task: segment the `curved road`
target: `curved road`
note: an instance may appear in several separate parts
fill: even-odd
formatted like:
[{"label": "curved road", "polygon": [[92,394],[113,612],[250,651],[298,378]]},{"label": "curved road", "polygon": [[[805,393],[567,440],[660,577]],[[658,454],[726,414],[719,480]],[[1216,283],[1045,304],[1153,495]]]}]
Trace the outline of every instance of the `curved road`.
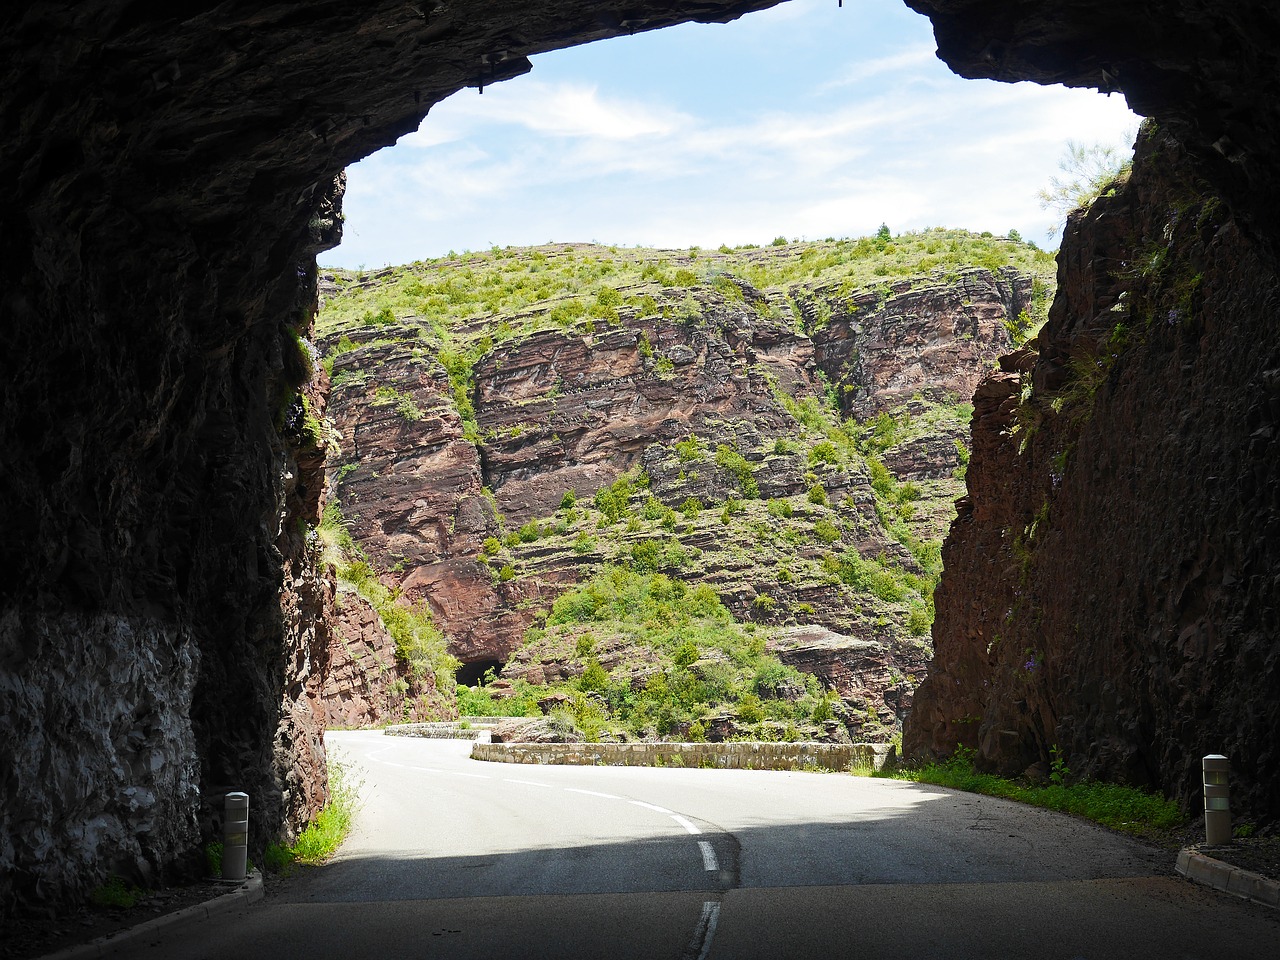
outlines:
[{"label": "curved road", "polygon": [[279,960],[334,958],[667,958],[693,960],[798,957],[1025,958],[1274,958],[1280,941],[1280,913],[1198,887],[1172,874],[1172,857],[1074,819],[1003,801],[921,785],[826,774],[710,770],[506,765],[470,761],[468,743],[389,737],[373,732],[329,733],[330,749],[350,762],[364,781],[358,827],[335,861],[239,912],[177,926],[106,955],[152,960],[257,957]]}]

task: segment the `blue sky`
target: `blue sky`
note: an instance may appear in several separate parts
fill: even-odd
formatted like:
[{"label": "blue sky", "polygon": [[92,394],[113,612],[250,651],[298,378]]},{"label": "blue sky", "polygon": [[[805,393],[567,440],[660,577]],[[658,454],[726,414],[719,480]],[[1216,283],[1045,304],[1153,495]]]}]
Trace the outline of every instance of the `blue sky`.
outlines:
[{"label": "blue sky", "polygon": [[1138,122],[1121,97],[1056,87],[961,80],[937,60],[929,21],[891,0],[792,0],[726,25],[687,25],[535,56],[533,73],[484,89],[467,89],[435,106],[417,133],[349,168],[344,243],[320,257],[321,264],[355,268],[404,263],[457,251],[558,241],[672,247],[768,242],[777,236],[812,239],[872,234],[883,221],[895,232],[935,225],[1005,233],[1012,228],[1044,245],[1054,217],[1041,209],[1035,193],[1054,175],[1066,141],[1129,143]]}]

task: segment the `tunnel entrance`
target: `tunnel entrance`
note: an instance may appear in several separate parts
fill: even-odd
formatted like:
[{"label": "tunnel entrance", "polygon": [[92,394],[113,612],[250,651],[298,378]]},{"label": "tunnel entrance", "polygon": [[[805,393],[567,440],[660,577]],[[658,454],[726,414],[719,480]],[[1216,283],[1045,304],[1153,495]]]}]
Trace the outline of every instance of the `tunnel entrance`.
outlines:
[{"label": "tunnel entrance", "polygon": [[[114,710],[129,723],[134,701],[155,705],[156,721],[141,729],[163,766],[139,776],[91,735],[47,741],[35,723],[24,736],[6,738],[0,761],[6,770],[34,771],[51,748],[59,765],[77,770],[75,796],[62,795],[58,780],[34,776],[7,780],[1,811],[6,835],[17,838],[3,853],[0,875],[0,913],[16,902],[58,896],[81,896],[104,877],[84,868],[87,857],[102,865],[127,855],[154,868],[181,860],[197,841],[192,803],[210,783],[236,783],[267,802],[254,801],[260,840],[279,823],[304,824],[325,792],[315,789],[280,790],[279,783],[298,772],[303,785],[323,784],[325,776],[321,740],[302,701],[322,678],[324,657],[310,655],[306,645],[321,636],[308,619],[329,590],[320,572],[309,572],[317,483],[316,435],[308,428],[287,440],[306,461],[306,474],[291,461],[273,419],[276,401],[316,402],[293,391],[305,364],[293,362],[298,341],[280,326],[282,316],[306,318],[315,295],[312,265],[317,248],[332,242],[341,220],[336,208],[341,182],[333,177],[345,163],[392,139],[448,90],[466,82],[493,82],[524,62],[522,54],[623,29],[623,21],[583,20],[582,5],[550,3],[536,15],[516,9],[507,18],[467,17],[467,2],[427,23],[428,16],[369,16],[366,29],[353,30],[352,14],[285,17],[292,4],[279,5],[267,45],[297,53],[278,83],[271,75],[278,61],[260,47],[225,62],[221,38],[259,29],[253,20],[226,8],[197,21],[77,17],[52,4],[23,22],[23,31],[0,31],[15,54],[7,59],[6,107],[22,110],[23,148],[8,151],[0,164],[18,192],[4,214],[10,256],[4,260],[14,322],[12,350],[31,365],[6,390],[8,418],[2,431],[13,462],[31,465],[5,484],[3,498],[19,544],[42,541],[84,543],[70,564],[64,550],[31,551],[5,544],[5,568],[20,571],[7,585],[3,639],[38,645],[50,655],[5,665],[4,708],[17,715],[79,717],[92,727],[92,686],[62,683],[88,651],[132,672],[127,695],[93,709]],[[969,74],[993,73],[1005,79],[1063,79],[1082,86],[1124,84],[1158,117],[1169,116],[1217,182],[1226,183],[1248,210],[1267,212],[1275,191],[1267,151],[1271,110],[1251,95],[1259,80],[1248,57],[1191,60],[1180,47],[1182,30],[1133,31],[1131,11],[1118,7],[1103,17],[1075,15],[1067,3],[1061,20],[1048,4],[1022,5],[1009,23],[979,19],[1002,5],[961,4],[943,0],[911,0],[912,6],[934,8],[950,58]],[[1091,520],[1074,528],[1077,555],[1086,557],[1097,542],[1096,556],[1123,556],[1107,541],[1113,531],[1123,528],[1136,560],[1113,582],[1134,584],[1132,570],[1142,570],[1152,584],[1166,578],[1212,616],[1229,608],[1262,612],[1229,619],[1233,635],[1263,636],[1262,619],[1274,606],[1266,592],[1265,551],[1232,538],[1234,529],[1265,529],[1265,497],[1276,487],[1254,481],[1249,492],[1201,502],[1194,496],[1218,489],[1220,476],[1266,477],[1267,448],[1256,419],[1267,411],[1272,370],[1253,371],[1225,352],[1215,367],[1199,359],[1193,372],[1174,364],[1165,378],[1169,385],[1183,384],[1198,369],[1196,403],[1231,402],[1215,422],[1247,424],[1246,433],[1213,438],[1212,478],[1184,472],[1179,462],[1167,475],[1187,478],[1181,488],[1150,487],[1154,495],[1130,500],[1144,508],[1145,528],[1094,514],[1083,479],[1077,513],[1055,508],[1054,517],[1075,516]],[[848,157],[866,153],[885,158],[862,131],[864,116],[851,112],[832,123],[795,124],[793,108],[757,122],[725,120],[724,129],[745,131],[744,142],[799,147],[794,155],[767,156],[768,165],[724,145],[727,135],[698,136],[708,127],[676,104],[669,110],[618,108],[578,95],[583,85],[569,85],[557,102],[567,104],[559,130],[585,142],[584,131],[618,147],[616,169],[634,171],[637,159],[652,158],[657,171],[689,143],[746,159],[735,176],[716,176],[713,181],[746,186],[736,210],[749,211],[760,184],[796,182],[802,167],[827,183],[817,204],[786,197],[790,210],[846,212],[831,232],[844,231],[858,214],[873,225],[882,219],[871,200],[900,201],[892,226],[902,229],[915,194],[877,183],[840,192]],[[910,81],[890,72],[933,57],[932,49],[910,47],[868,60],[852,72],[819,80],[825,90],[865,89],[897,95]],[[1248,718],[1247,677],[1259,677],[1255,689],[1264,690],[1267,673],[1216,666],[1214,694],[1225,692],[1248,723],[1221,713],[1224,751],[1240,740],[1252,761],[1268,756],[1238,731],[1270,729]],[[806,219],[776,226],[767,212],[756,223],[718,222],[698,208],[695,221],[707,225],[713,240],[672,238],[670,243],[755,241],[781,231],[817,236],[829,233],[826,221]],[[1138,607],[1099,607],[1098,621],[1117,625],[1114,633],[1100,631],[1097,649],[1122,664],[1165,655],[1162,647],[1130,652],[1118,630]],[[54,49],[67,34],[75,39],[55,64],[58,87],[83,95],[75,110],[65,109],[58,99],[26,97],[50,67],[37,42]],[[1206,567],[1249,550],[1249,567],[1233,567],[1232,593],[1225,593],[1225,578],[1186,578],[1176,565],[1180,554],[1206,557]],[[96,151],[91,179],[82,174],[89,161],[64,146],[81,138],[88,117],[105,137],[137,145],[136,150]],[[127,788],[150,790],[156,803],[128,814],[99,831],[84,829]],[[729,14],[754,6],[756,0],[727,1],[677,9],[654,4],[646,29],[679,16]],[[1012,659],[1005,690],[1046,683],[1053,673],[1037,672],[1039,653],[1025,661],[1020,646],[1005,640]],[[108,22],[124,33],[130,55],[104,65],[94,30]],[[803,74],[780,55],[780,37],[770,34],[745,61],[760,75],[762,64],[780,63],[784,72]],[[1146,573],[1143,530],[1164,531],[1172,538],[1159,556],[1174,558],[1166,569]],[[905,128],[909,103],[883,100],[867,111],[897,137]],[[1171,741],[1158,749],[1143,743],[1141,756],[1160,756],[1172,783],[1185,783],[1172,759],[1189,755],[1186,747]],[[1153,475],[1168,461],[1153,456],[1145,463],[1125,446],[1107,447],[1102,436],[1094,448],[1115,464],[1151,465]],[[67,364],[93,375],[49,403],[46,387]],[[1246,0],[1232,24],[1258,22],[1257,37],[1268,37],[1266,5]],[[558,143],[543,154],[580,157],[585,170],[603,170],[594,142],[571,152]],[[102,107],[101,89],[138,91],[134,109]],[[230,93],[248,106],[211,125],[206,105],[226,101]],[[1195,24],[1204,0],[1188,0],[1168,15],[1169,24]],[[950,134],[943,149],[911,148],[907,159],[938,154],[953,164],[961,138]],[[502,669],[495,660],[465,664],[457,673],[460,682],[478,682],[488,669]],[[1072,597],[1071,564],[1058,564],[1061,578],[1044,582],[1054,596]],[[1237,357],[1266,359],[1270,349],[1256,349],[1260,337],[1251,326]],[[1193,118],[1223,116],[1224,135],[1204,138]],[[853,131],[850,149],[817,140],[811,131]],[[1170,385],[1170,398],[1151,393],[1158,408],[1149,421],[1163,429],[1162,411],[1179,405]],[[641,129],[670,138],[642,154],[634,134]],[[121,258],[121,222],[145,240]],[[401,421],[420,415],[409,396],[393,398]],[[508,198],[482,194],[487,209],[509,212],[517,206]],[[1016,219],[993,204],[992,230],[1007,229]],[[990,156],[1024,156],[1007,140],[991,144]],[[1156,702],[1181,703],[1177,688],[1153,688]],[[1251,50],[1251,43],[1228,32],[1220,48]],[[631,187],[606,192],[644,211]],[[948,222],[971,222],[971,218],[917,203]],[[1186,343],[1211,342],[1194,323],[1186,323]],[[558,203],[554,210],[595,206],[580,190],[572,203]],[[1184,628],[1177,605],[1165,618],[1175,637]],[[692,220],[696,213],[688,195],[668,190]],[[435,173],[424,179],[454,188],[463,178]],[[1007,527],[1016,532],[1042,505],[1038,501]],[[954,716],[973,716],[973,700],[955,700]],[[1167,314],[1169,324],[1185,320],[1182,297]],[[78,255],[51,260],[48,251],[67,250],[69,237]],[[175,170],[181,162],[182,177],[156,176],[157,163]],[[501,183],[494,174],[467,180],[487,188]],[[1040,43],[1047,21],[1058,41],[1047,48]],[[1165,433],[1134,428],[1132,436],[1150,436],[1153,447]],[[1223,315],[1210,329],[1230,330],[1235,315]],[[166,129],[157,135],[151,111],[163,111]],[[1188,647],[1211,635],[1211,618],[1202,633],[1188,636]],[[711,81],[682,80],[682,89],[706,89]],[[713,178],[703,176],[692,189],[697,200]],[[1028,480],[1016,486],[1029,492],[1050,488]],[[759,592],[759,612],[779,601]],[[1153,618],[1148,637],[1162,637],[1161,621]],[[1105,398],[1120,379],[1118,373],[1103,385]],[[523,183],[534,179],[516,169],[510,180]],[[971,120],[968,129],[995,129],[984,121]],[[157,419],[155,397],[170,397]],[[1113,263],[1131,255],[1120,248],[1109,256]],[[121,10],[127,5],[111,0],[103,10]],[[1271,768],[1255,766],[1264,785]],[[1153,717],[1157,712],[1135,704],[1132,709]],[[165,544],[164,549],[136,549],[134,545]],[[285,515],[288,519],[266,524],[261,518]],[[1074,654],[1076,664],[1089,663],[1090,655]],[[546,239],[546,227],[538,225],[535,240]],[[1128,443],[1128,435],[1115,433],[1114,444]],[[706,65],[707,57],[675,58]],[[1263,647],[1242,652],[1241,664]],[[1128,586],[1116,603],[1136,595]],[[1159,72],[1143,69],[1146,63],[1161,63]],[[83,503],[102,505],[100,510],[83,511]],[[1005,182],[1000,196],[1018,192]],[[466,244],[469,240],[452,235],[448,243]],[[963,185],[948,195],[969,196]],[[472,246],[489,246],[484,233]],[[283,590],[265,588],[270,581],[285,585]],[[291,743],[292,756],[275,746]],[[1065,135],[1052,123],[1054,141]],[[22,823],[36,824],[35,829],[12,829]],[[805,65],[834,59],[809,57]],[[1158,228],[1151,243],[1163,245]],[[813,545],[825,555],[835,548]],[[1198,82],[1200,70],[1213,82]],[[19,35],[26,50],[16,54]],[[1191,494],[1180,504],[1179,489]],[[700,157],[685,165],[701,168]],[[1007,609],[993,600],[988,609]],[[237,96],[251,87],[254,97]],[[93,575],[109,570],[110,580]],[[1099,670],[1111,663],[1098,657]]]},{"label": "tunnel entrance", "polygon": [[474,686],[482,683],[485,675],[489,670],[493,670],[495,675],[499,675],[504,664],[500,660],[484,659],[462,664],[456,672],[456,680],[459,685]]}]

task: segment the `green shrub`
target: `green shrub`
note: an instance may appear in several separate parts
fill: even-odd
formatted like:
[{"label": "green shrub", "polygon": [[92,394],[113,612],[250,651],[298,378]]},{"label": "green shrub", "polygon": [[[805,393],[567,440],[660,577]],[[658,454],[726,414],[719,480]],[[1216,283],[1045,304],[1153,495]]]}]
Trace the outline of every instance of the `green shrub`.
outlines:
[{"label": "green shrub", "polygon": [[706,447],[702,440],[694,434],[690,434],[686,440],[678,441],[673,445],[680,462],[691,462],[700,460],[706,455]]},{"label": "green shrub", "polygon": [[821,483],[814,483],[809,488],[806,495],[809,502],[816,505],[825,506],[828,501],[825,489]]},{"label": "green shrub", "polygon": [[[105,882],[89,892],[89,901],[95,906],[122,909],[132,908],[143,897],[143,891],[134,885],[128,884],[120,877],[112,875]],[[221,859],[219,850],[219,874],[221,866]]]},{"label": "green shrub", "polygon": [[910,633],[915,636],[923,636],[929,634],[932,624],[932,618],[927,608],[922,604],[913,604],[909,613],[907,626]]},{"label": "green shrub", "polygon": [[692,640],[686,639],[677,649],[674,654],[673,660],[676,665],[682,667],[688,667],[697,661],[700,657],[698,649]]},{"label": "green shrub", "polygon": [[759,696],[754,693],[748,693],[741,698],[738,703],[737,714],[740,720],[746,723],[758,723],[764,719],[764,710]]},{"label": "green shrub", "polygon": [[767,506],[767,510],[770,516],[778,518],[788,519],[793,516],[793,509],[789,501],[777,499],[770,499]]},{"label": "green shrub", "polygon": [[746,459],[730,446],[722,444],[717,446],[715,462],[718,466],[735,477],[740,490],[745,497],[752,498],[759,496],[759,490],[750,465]]},{"label": "green shrub", "polygon": [[578,679],[578,688],[584,692],[603,691],[608,687],[608,675],[598,660],[594,657],[590,657],[583,672]]},{"label": "green shrub", "polygon": [[617,478],[612,484],[597,491],[593,501],[596,509],[600,511],[611,524],[632,516],[629,505],[632,496],[639,490],[648,486],[648,477],[641,471],[628,471]]},{"label": "green shrub", "polygon": [[671,539],[662,547],[661,566],[670,569],[679,569],[689,560],[688,553],[679,540]]},{"label": "green shrub", "polygon": [[814,707],[810,716],[811,721],[815,723],[823,723],[832,719],[833,715],[830,697],[824,696],[818,700]]},{"label": "green shrub", "polygon": [[819,463],[836,464],[839,459],[839,453],[835,445],[826,439],[818,443],[810,450],[809,461],[811,466],[815,466]]},{"label": "green shrub", "polygon": [[631,567],[639,573],[656,573],[661,564],[662,552],[658,544],[651,540],[645,540],[631,545],[629,552]]},{"label": "green shrub", "polygon": [[652,521],[660,520],[664,518],[668,509],[657,498],[650,495],[646,499],[641,512],[644,519]]},{"label": "green shrub", "polygon": [[841,538],[841,532],[835,525],[825,518],[821,518],[814,523],[814,532],[816,537],[822,542],[826,544],[833,543]]},{"label": "green shrub", "polygon": [[724,502],[720,517],[720,520],[723,525],[728,525],[732,517],[743,512],[744,508],[741,502],[735,498],[730,498]]}]

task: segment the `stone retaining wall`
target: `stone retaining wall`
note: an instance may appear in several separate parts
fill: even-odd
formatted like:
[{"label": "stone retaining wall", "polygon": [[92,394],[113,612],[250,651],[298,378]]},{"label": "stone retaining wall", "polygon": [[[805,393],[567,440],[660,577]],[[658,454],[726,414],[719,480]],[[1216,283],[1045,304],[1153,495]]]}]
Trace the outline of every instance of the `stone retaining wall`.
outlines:
[{"label": "stone retaining wall", "polygon": [[427,723],[404,724],[387,727],[384,731],[384,735],[429,738],[487,741],[491,735],[491,730],[473,727],[463,728],[456,723],[442,722],[425,722]]},{"label": "stone retaining wall", "polygon": [[858,767],[870,767],[879,770],[896,756],[893,746],[886,744],[837,744],[810,742],[790,743],[740,742],[704,743],[477,743],[472,747],[471,759],[514,763],[631,766],[658,766],[785,770],[816,768],[842,771]]}]

